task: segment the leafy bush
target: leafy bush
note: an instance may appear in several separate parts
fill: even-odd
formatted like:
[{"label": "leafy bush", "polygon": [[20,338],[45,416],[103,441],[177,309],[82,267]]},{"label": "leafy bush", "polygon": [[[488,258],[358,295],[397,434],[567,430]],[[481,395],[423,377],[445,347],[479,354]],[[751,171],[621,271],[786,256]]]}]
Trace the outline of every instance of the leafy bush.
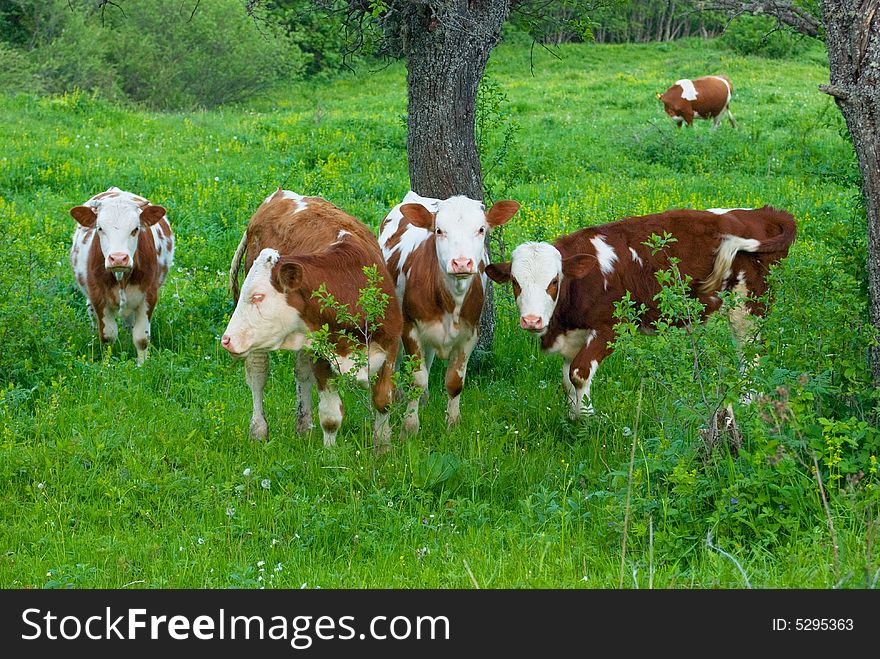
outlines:
[{"label": "leafy bush", "polygon": [[733,20],[724,32],[720,39],[721,43],[740,55],[757,55],[777,59],[789,57],[803,53],[811,42],[809,38],[796,34],[786,29],[779,29],[773,18],[743,15]]},{"label": "leafy bush", "polygon": [[26,56],[23,52],[0,41],[0,92],[9,93],[25,92],[38,93],[44,90],[41,80],[37,76],[37,67]]},{"label": "leafy bush", "polygon": [[129,98],[162,109],[209,107],[245,98],[279,78],[294,76],[302,71],[303,57],[290,39],[268,26],[259,27],[247,16],[238,0],[218,0],[200,5],[194,14],[182,11],[180,3],[175,0],[143,0],[128,6],[125,15],[114,16],[109,57],[119,75],[119,84]]},{"label": "leafy bush", "polygon": [[[195,109],[243,99],[280,79],[297,77],[303,70],[306,59],[288,33],[268,22],[255,22],[239,0],[219,0],[199,4],[194,12],[176,0],[141,0],[96,10],[93,2],[59,0],[15,0],[15,12],[6,12],[0,25],[4,33],[29,36],[26,45],[46,91],[60,93],[80,89],[109,98],[125,97],[158,109]],[[21,78],[22,58],[13,59],[3,50],[0,57],[17,65],[15,79]]]}]

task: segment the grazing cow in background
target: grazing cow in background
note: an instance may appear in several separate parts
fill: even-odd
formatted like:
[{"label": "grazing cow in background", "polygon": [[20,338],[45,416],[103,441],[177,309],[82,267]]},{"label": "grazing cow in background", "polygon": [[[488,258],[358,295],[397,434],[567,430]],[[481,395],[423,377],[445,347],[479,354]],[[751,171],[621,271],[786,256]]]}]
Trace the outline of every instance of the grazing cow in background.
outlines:
[{"label": "grazing cow in background", "polygon": [[[355,315],[364,314],[358,303],[359,291],[369,286],[364,267],[376,265],[382,291],[389,296],[384,316],[369,342],[369,366],[360,369],[355,375],[362,386],[372,386],[372,401],[377,413],[374,430],[374,447],[377,453],[387,449],[390,437],[388,418],[392,395],[392,375],[398,352],[402,324],[400,308],[375,235],[366,225],[320,197],[305,197],[280,188],[254,212],[232,260],[229,283],[236,306],[220,343],[235,358],[245,358],[246,380],[252,392],[254,405],[249,434],[258,440],[268,437],[268,427],[263,410],[263,392],[268,374],[269,352],[280,349],[298,351],[295,367],[297,402],[297,432],[305,432],[312,427],[312,383],[317,382],[319,400],[318,411],[325,446],[334,445],[344,410],[336,387],[331,381],[335,373],[352,371],[354,350],[361,346],[350,343],[342,332],[361,338],[360,328],[342,323],[333,308],[326,308],[312,295],[324,283],[328,293]],[[310,346],[310,333],[327,325],[337,354],[333,364],[322,358],[312,360],[302,348]],[[239,296],[238,271],[244,256],[246,274]]]},{"label": "grazing cow in background", "polygon": [[[771,265],[786,256],[797,232],[794,220],[790,213],[765,206],[759,209],[672,210],[591,227],[557,238],[553,245],[541,242],[524,243],[513,250],[511,262],[492,264],[485,271],[495,282],[512,282],[522,328],[540,336],[543,351],[562,354],[564,360],[562,376],[572,418],[593,411],[589,388],[600,362],[612,351],[608,343],[614,339],[614,305],[629,291],[636,307],[643,304],[647,310],[640,319],[645,331],[660,317],[656,295],[661,291],[655,272],[670,268],[670,257],[676,257],[682,276],[691,276],[690,293],[704,305],[706,315],[720,308],[719,291],[734,290],[738,296],[762,296],[769,288],[765,279]],[[645,244],[653,235],[662,236],[666,231],[676,239],[654,255]],[[764,311],[759,300],[748,299],[744,309],[760,316]],[[748,327],[744,324],[732,323],[741,340]],[[737,303],[731,311],[732,320],[743,305]]]},{"label": "grazing cow in background", "polygon": [[96,320],[100,339],[105,342],[113,342],[118,338],[117,315],[131,328],[139,366],[146,359],[150,336],[150,322],[158,297],[158,290],[172,265],[174,249],[174,237],[163,207],[151,204],[144,198],[116,187],[112,187],[69,211],[79,224],[73,236],[70,258],[78,286],[86,297],[90,316]]},{"label": "grazing cow in background", "polygon": [[[448,396],[447,423],[452,426],[459,420],[460,401],[469,357],[477,342],[480,317],[487,281],[483,270],[489,259],[484,242],[490,230],[507,222],[521,206],[516,201],[498,201],[487,211],[482,203],[464,196],[454,196],[444,200],[422,197],[411,191],[388,214],[381,224],[379,242],[394,282],[403,313],[403,342],[406,353],[418,358],[420,366],[415,375],[415,385],[423,390],[422,400],[426,399],[429,374],[435,355],[448,360],[445,383]],[[418,399],[409,402],[403,429],[412,435],[419,430]]]},{"label": "grazing cow in background", "polygon": [[686,79],[679,80],[662,94],[658,93],[657,98],[663,102],[665,111],[676,123],[679,128],[684,123],[691,127],[694,118],[713,119],[713,128],[717,128],[726,110],[731,126],[736,127],[736,123],[729,107],[732,94],[732,86],[727,76],[705,76],[694,80]]}]

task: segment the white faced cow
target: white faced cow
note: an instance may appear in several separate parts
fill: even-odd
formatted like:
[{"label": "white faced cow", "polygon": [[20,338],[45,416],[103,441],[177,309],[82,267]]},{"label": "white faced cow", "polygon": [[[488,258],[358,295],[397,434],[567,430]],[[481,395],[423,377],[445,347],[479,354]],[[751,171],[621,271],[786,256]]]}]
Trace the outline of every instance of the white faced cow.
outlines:
[{"label": "white faced cow", "polygon": [[[422,197],[411,191],[391,210],[381,224],[379,240],[401,304],[403,313],[403,342],[406,352],[417,357],[420,365],[415,377],[415,385],[423,390],[422,401],[426,399],[429,374],[435,355],[448,360],[445,383],[448,396],[447,421],[449,425],[456,423],[460,415],[460,395],[463,388],[469,357],[477,342],[480,316],[487,282],[484,272],[488,259],[485,243],[489,231],[506,223],[521,206],[515,201],[498,201],[487,211],[482,203],[464,196],[454,196],[444,200]],[[412,435],[419,430],[418,399],[409,402],[403,429]]]},{"label": "white faced cow", "polygon": [[[558,238],[553,243],[533,242],[522,244],[513,251],[510,262],[489,265],[485,272],[495,281],[512,283],[522,328],[541,337],[542,350],[563,355],[562,377],[572,419],[593,411],[590,395],[591,382],[601,361],[612,351],[609,344],[615,337],[614,304],[629,292],[637,307],[644,304],[646,310],[640,319],[646,332],[660,316],[656,297],[661,288],[654,273],[670,267],[670,258],[677,258],[681,274],[692,278],[690,294],[704,304],[704,316],[721,308],[720,291],[733,290],[740,296],[752,295],[759,299],[769,288],[765,279],[771,265],[786,256],[797,232],[793,216],[784,211],[766,207],[757,209],[672,210],[586,228]],[[654,235],[662,236],[666,231],[677,240],[655,254],[645,243]],[[740,340],[748,327],[741,304],[731,307],[731,320],[740,315]],[[748,298],[744,310],[760,316],[765,311],[759,300]]]},{"label": "white faced cow", "polygon": [[[338,303],[347,305],[351,315],[364,314],[358,303],[359,291],[369,286],[363,267],[376,265],[382,291],[390,297],[384,316],[370,339],[369,365],[355,374],[361,385],[372,386],[372,398],[377,414],[374,430],[375,452],[386,451],[390,439],[389,410],[392,398],[392,375],[398,352],[402,321],[392,282],[373,232],[366,225],[320,197],[305,197],[280,188],[262,203],[250,220],[232,262],[230,272],[230,286],[236,306],[220,343],[235,358],[245,358],[246,379],[253,396],[253,412],[250,428],[252,438],[267,438],[268,427],[263,410],[263,392],[268,374],[270,350],[296,350],[297,432],[305,432],[312,427],[311,395],[313,382],[317,382],[319,398],[318,412],[325,446],[333,445],[343,416],[342,401],[332,379],[336,373],[349,373],[354,366],[352,351],[359,346],[349,342],[347,335],[361,340],[360,328],[338,318],[336,312],[312,296],[323,284]],[[336,353],[332,362],[322,358],[312,360],[303,349],[311,345],[311,333],[327,325]],[[238,270],[245,255],[246,277],[238,294]]]},{"label": "white faced cow", "polygon": [[100,339],[105,342],[115,341],[118,335],[117,314],[132,328],[132,338],[137,349],[138,365],[146,359],[150,336],[150,322],[158,297],[158,291],[173,262],[174,238],[163,207],[151,204],[144,198],[113,186],[106,191],[71,209],[70,213],[80,225],[74,232],[70,258],[78,286],[86,297],[90,316],[96,320]]}]

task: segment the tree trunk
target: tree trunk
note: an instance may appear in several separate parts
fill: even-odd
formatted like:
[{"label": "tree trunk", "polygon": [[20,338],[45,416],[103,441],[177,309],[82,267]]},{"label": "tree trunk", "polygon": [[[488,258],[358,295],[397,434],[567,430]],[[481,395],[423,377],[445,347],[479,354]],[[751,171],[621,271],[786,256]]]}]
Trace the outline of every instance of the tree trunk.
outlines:
[{"label": "tree trunk", "polygon": [[[411,8],[403,45],[407,62],[408,108],[407,150],[411,188],[420,195],[443,199],[453,195],[465,195],[481,201],[484,196],[480,162],[475,140],[475,115],[477,90],[491,51],[500,39],[502,26],[510,10],[510,0],[443,0],[432,5],[417,4]],[[491,351],[494,332],[494,309],[491,283],[487,288],[480,323],[478,351]]]},{"label": "tree trunk", "polygon": [[[858,160],[863,182],[863,190],[868,226],[868,246],[867,265],[871,320],[880,333],[880,7],[880,0],[822,0],[821,4],[824,17],[830,72],[830,84],[820,88],[833,96],[846,122]],[[874,382],[880,386],[880,348],[874,346],[871,351],[871,369]]]}]

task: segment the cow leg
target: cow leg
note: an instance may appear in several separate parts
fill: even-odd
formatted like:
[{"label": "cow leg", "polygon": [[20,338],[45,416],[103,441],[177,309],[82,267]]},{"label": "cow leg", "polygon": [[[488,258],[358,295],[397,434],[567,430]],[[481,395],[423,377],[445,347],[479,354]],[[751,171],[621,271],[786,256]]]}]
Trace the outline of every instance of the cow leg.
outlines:
[{"label": "cow leg", "polygon": [[[740,349],[741,362],[740,375],[744,380],[748,380],[751,370],[758,362],[757,354],[753,363],[747,363],[741,356],[741,346],[759,339],[756,329],[756,319],[750,310],[747,299],[749,292],[744,279],[744,273],[740,273],[737,284],[733,287],[730,305],[727,311],[728,318]],[[740,398],[742,404],[746,405],[752,402],[756,392],[750,390],[743,393]]]},{"label": "cow leg", "polygon": [[592,414],[594,410],[590,395],[591,383],[599,364],[610,352],[607,344],[615,337],[611,328],[595,329],[595,334],[589,335],[584,346],[575,356],[568,367],[568,384],[563,379],[569,404],[569,417],[575,420],[579,418],[584,414]]},{"label": "cow leg", "polygon": [[430,362],[433,358],[433,350],[428,349],[424,350],[418,339],[414,337],[415,329],[404,332],[404,346],[407,354],[415,357],[418,363],[418,367],[413,374],[413,383],[416,388],[422,391],[421,395],[408,401],[403,424],[402,432],[409,435],[417,434],[420,426],[419,415],[420,398],[426,397],[428,388],[428,379],[430,367]]},{"label": "cow leg", "polygon": [[116,321],[116,315],[118,312],[118,308],[114,308],[108,305],[98,309],[97,313],[99,328],[100,340],[106,343],[111,343],[116,341],[118,337],[118,327]]},{"label": "cow leg", "polygon": [[460,395],[463,389],[469,358],[477,342],[478,336],[477,332],[473,332],[467,340],[461,350],[457,350],[452,353],[448,362],[445,378],[445,386],[448,394],[447,411],[447,425],[451,426],[457,423],[460,417]]},{"label": "cow leg", "polygon": [[318,388],[318,408],[319,420],[323,433],[323,442],[325,447],[335,446],[337,433],[343,418],[343,404],[336,385],[332,381],[333,374],[329,363],[323,359],[317,359],[313,365],[313,372]]},{"label": "cow leg", "polygon": [[264,416],[263,403],[263,393],[269,372],[269,353],[255,353],[248,355],[245,359],[245,377],[252,394],[253,408],[252,417],[250,423],[250,438],[257,440],[265,440],[268,435],[268,425]]},{"label": "cow leg", "polygon": [[736,129],[737,125],[736,122],[729,108],[727,108],[727,112],[728,118],[732,127]]},{"label": "cow leg", "polygon": [[138,353],[137,362],[139,366],[143,364],[147,356],[147,352],[150,340],[150,332],[151,330],[150,319],[147,312],[147,303],[145,302],[134,310],[133,317],[134,319],[132,327],[132,338]]},{"label": "cow leg", "polygon": [[301,350],[296,353],[295,370],[296,392],[296,431],[301,434],[307,433],[313,428],[312,403],[312,389],[314,382],[311,360],[305,350]]},{"label": "cow leg", "polygon": [[712,129],[714,130],[718,128],[720,124],[723,112],[723,111],[713,117],[713,124]]},{"label": "cow leg", "polygon": [[390,451],[390,441],[391,431],[389,419],[391,403],[393,395],[393,384],[392,379],[396,355],[388,355],[386,359],[380,368],[372,387],[372,400],[376,413],[373,433],[374,453],[378,455]]}]

